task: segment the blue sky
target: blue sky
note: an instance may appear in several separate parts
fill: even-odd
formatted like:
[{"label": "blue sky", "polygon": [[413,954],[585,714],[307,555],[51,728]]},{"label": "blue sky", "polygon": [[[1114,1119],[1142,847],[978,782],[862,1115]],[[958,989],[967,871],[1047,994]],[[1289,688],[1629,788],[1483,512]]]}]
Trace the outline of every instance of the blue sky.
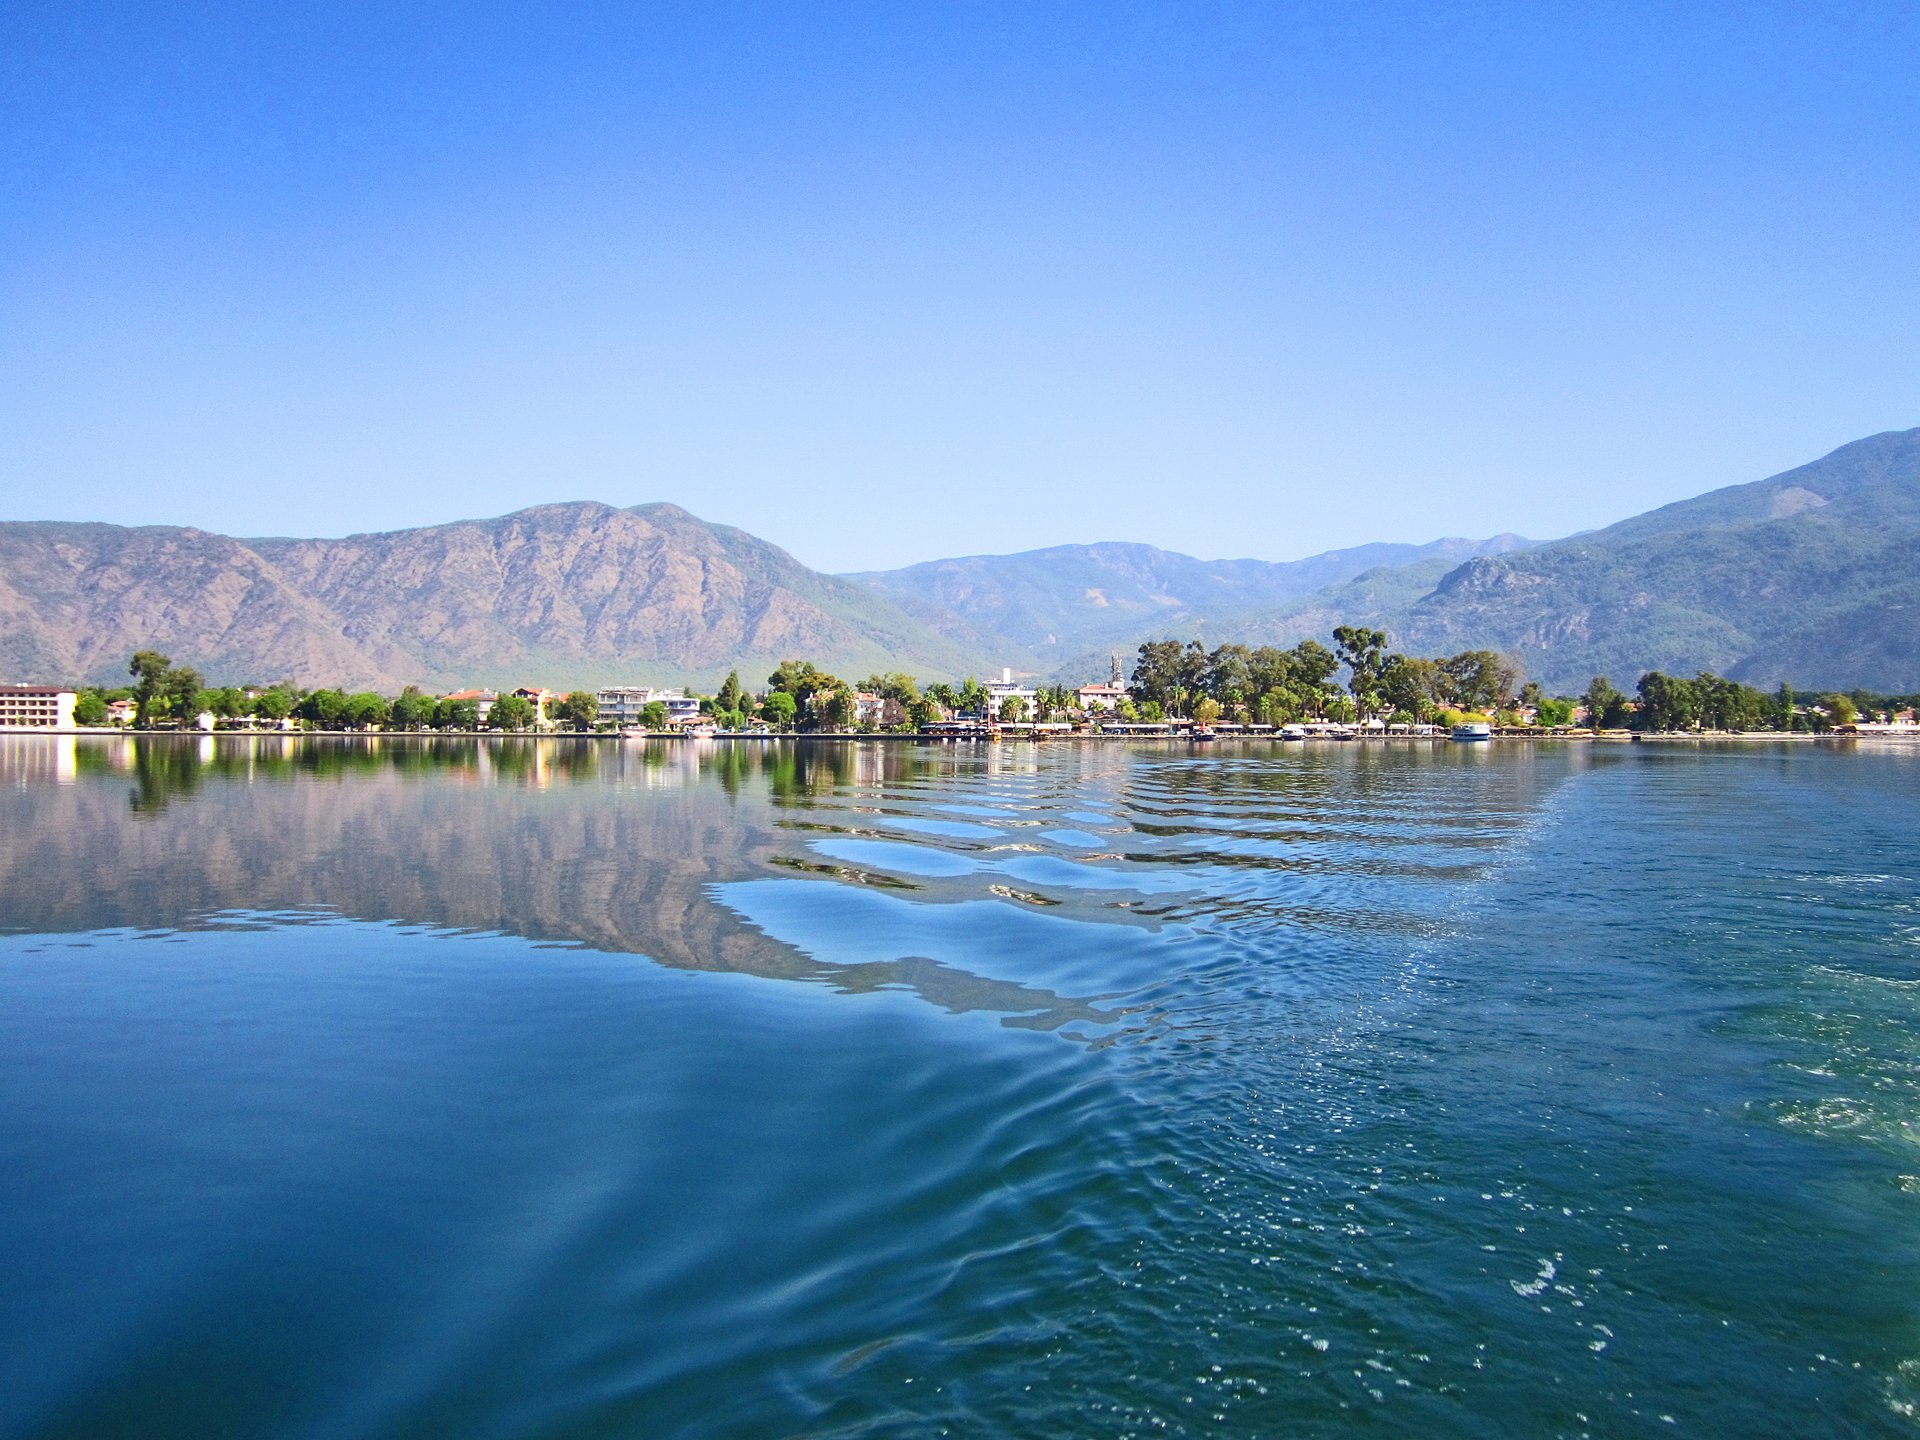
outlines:
[{"label": "blue sky", "polygon": [[1920,15],[1915,6],[1086,4],[60,5],[14,0],[0,26],[0,517],[184,523],[240,534],[334,534],[493,514],[554,499],[671,500],[837,570],[1096,539],[1144,540],[1201,555],[1282,559],[1362,541],[1515,531],[1546,538],[1790,467],[1863,434],[1920,424]]}]

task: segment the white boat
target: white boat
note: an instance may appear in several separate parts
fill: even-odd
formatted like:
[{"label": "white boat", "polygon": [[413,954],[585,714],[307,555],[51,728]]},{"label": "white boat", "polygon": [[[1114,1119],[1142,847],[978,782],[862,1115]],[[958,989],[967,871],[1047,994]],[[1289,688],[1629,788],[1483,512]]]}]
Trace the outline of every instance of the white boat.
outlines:
[{"label": "white boat", "polygon": [[1302,724],[1285,724],[1278,730],[1278,738],[1290,741],[1305,741],[1308,733]]},{"label": "white boat", "polygon": [[1450,738],[1455,741],[1469,742],[1490,740],[1493,736],[1489,722],[1465,722],[1452,727]]}]

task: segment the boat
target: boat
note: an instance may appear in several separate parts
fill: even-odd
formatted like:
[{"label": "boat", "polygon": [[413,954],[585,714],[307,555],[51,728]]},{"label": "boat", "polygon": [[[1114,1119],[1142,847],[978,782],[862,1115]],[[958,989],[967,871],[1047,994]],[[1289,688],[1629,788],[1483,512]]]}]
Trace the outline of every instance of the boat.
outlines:
[{"label": "boat", "polygon": [[1451,740],[1464,742],[1489,741],[1492,737],[1491,725],[1487,722],[1463,722],[1452,727],[1450,734]]},{"label": "boat", "polygon": [[1290,723],[1281,726],[1278,732],[1278,739],[1289,741],[1304,741],[1307,737],[1307,732],[1303,725]]},{"label": "boat", "polygon": [[1210,742],[1217,738],[1216,732],[1212,728],[1205,726],[1194,726],[1189,733],[1190,740],[1197,742]]}]

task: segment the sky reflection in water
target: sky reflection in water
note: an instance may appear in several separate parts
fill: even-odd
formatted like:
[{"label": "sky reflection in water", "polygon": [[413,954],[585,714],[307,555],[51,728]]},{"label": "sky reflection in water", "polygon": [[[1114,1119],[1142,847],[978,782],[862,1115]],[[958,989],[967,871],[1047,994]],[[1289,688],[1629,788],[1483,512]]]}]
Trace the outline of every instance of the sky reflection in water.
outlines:
[{"label": "sky reflection in water", "polygon": [[0,1227],[0,1435],[421,1434],[1343,1433],[1388,1424],[1422,1433],[1621,1433],[1673,1422],[1701,1433],[1903,1432],[1920,1391],[1916,1010],[1920,1005],[1919,768],[1910,757],[1813,749],[1214,747],[648,746],[573,742],[0,741]]}]

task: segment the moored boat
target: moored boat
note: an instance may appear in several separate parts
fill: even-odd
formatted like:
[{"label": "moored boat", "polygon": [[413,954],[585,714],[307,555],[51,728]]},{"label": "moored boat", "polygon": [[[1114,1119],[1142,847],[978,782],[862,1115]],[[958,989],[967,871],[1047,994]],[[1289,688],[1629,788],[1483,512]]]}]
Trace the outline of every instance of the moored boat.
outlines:
[{"label": "moored boat", "polygon": [[1492,736],[1491,725],[1486,722],[1463,722],[1452,727],[1450,738],[1455,741],[1469,742],[1490,740]]}]

